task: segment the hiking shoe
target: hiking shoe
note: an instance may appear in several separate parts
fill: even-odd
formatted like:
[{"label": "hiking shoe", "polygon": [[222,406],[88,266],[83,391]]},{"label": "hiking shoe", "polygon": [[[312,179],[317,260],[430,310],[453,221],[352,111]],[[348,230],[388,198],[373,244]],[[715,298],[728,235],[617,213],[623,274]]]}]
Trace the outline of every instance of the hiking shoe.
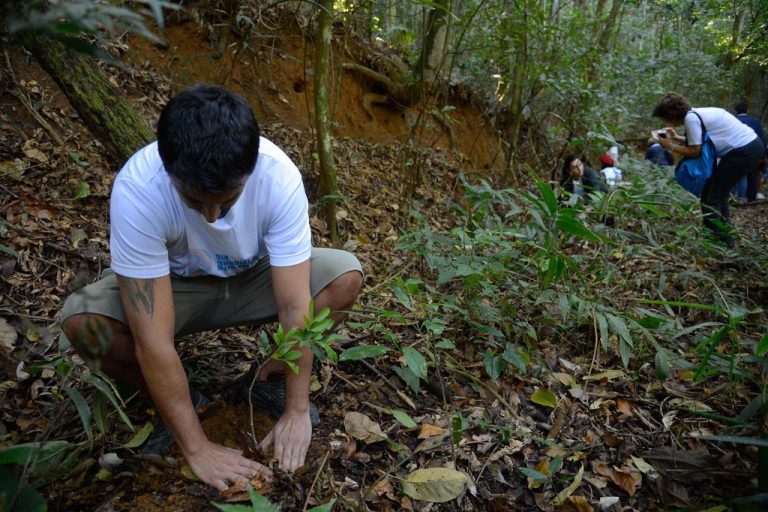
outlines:
[{"label": "hiking shoe", "polygon": [[[136,451],[141,454],[162,454],[168,452],[175,444],[175,439],[158,413],[152,432],[144,443]],[[211,402],[198,390],[191,386],[189,387],[190,395],[195,409],[198,413]]]},{"label": "hiking shoe", "polygon": [[[255,408],[269,412],[272,418],[276,420],[281,417],[285,409],[286,390],[285,387],[285,374],[273,374],[269,376],[267,380],[257,380],[253,383],[253,371],[259,367],[255,364],[252,370],[248,373],[246,378],[242,380],[239,391],[242,400],[248,401],[250,392],[250,403]],[[320,421],[319,413],[316,406],[310,402],[309,407],[310,420],[313,427],[318,425]]]}]

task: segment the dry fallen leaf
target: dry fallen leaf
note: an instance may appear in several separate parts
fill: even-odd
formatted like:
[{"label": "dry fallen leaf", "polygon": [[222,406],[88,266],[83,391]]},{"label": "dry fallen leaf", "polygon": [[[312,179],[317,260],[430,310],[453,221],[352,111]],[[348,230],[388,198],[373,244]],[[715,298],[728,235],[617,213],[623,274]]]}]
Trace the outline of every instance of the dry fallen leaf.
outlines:
[{"label": "dry fallen leaf", "polygon": [[425,439],[433,437],[444,434],[446,431],[446,429],[437,425],[425,423],[421,425],[419,434],[418,435],[418,439]]},{"label": "dry fallen leaf", "polygon": [[609,370],[595,374],[584,376],[583,380],[589,381],[612,380],[620,377],[624,377],[625,373],[621,370]]},{"label": "dry fallen leaf", "polygon": [[345,415],[344,422],[345,430],[350,436],[363,441],[367,444],[382,441],[387,439],[387,435],[382,431],[380,426],[366,415],[358,412],[350,412]]},{"label": "dry fallen leaf", "polygon": [[632,403],[627,400],[623,399],[616,399],[616,406],[617,410],[623,414],[631,417],[634,416],[633,410],[634,406]]},{"label": "dry fallen leaf", "polygon": [[602,462],[597,461],[593,461],[592,464],[593,471],[608,478],[631,496],[634,496],[642,481],[642,476],[640,472],[626,467],[619,468],[615,466],[610,466]]},{"label": "dry fallen leaf", "polygon": [[468,475],[460,471],[448,468],[429,468],[427,469],[418,469],[407,476],[403,482],[403,492],[412,498],[432,502],[443,503],[453,500],[463,493],[467,487],[474,485]]},{"label": "dry fallen leaf", "polygon": [[582,496],[569,496],[564,502],[561,506],[557,508],[557,512],[594,512],[593,507],[589,503],[586,497]]},{"label": "dry fallen leaf", "polygon": [[271,490],[271,483],[260,473],[258,473],[249,481],[244,478],[239,479],[236,483],[230,486],[219,494],[219,497],[227,502],[241,502],[250,501],[250,496],[246,486],[248,482],[257,493],[264,495],[268,494]]},{"label": "dry fallen leaf", "polygon": [[553,501],[553,504],[557,506],[563,505],[580,486],[581,485],[584,472],[584,466],[580,464],[580,468],[572,483],[568,487],[564,489],[557,495]]},{"label": "dry fallen leaf", "polygon": [[5,318],[0,317],[0,349],[3,351],[8,353],[12,351],[18,338],[18,334],[13,326],[7,323]]}]

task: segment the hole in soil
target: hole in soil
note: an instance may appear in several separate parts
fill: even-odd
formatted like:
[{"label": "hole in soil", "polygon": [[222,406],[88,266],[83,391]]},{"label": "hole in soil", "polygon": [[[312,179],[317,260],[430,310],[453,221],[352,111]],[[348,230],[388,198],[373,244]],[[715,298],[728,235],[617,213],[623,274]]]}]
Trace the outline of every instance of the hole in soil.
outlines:
[{"label": "hole in soil", "polygon": [[302,79],[298,79],[294,81],[293,88],[295,92],[300,93],[304,92],[306,87],[306,82]]}]

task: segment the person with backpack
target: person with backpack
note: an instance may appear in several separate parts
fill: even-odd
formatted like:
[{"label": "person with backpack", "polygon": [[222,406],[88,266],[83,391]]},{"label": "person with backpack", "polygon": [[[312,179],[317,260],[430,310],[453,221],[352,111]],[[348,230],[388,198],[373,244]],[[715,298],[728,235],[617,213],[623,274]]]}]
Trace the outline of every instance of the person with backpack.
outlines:
[{"label": "person with backpack", "polygon": [[[663,96],[652,112],[653,117],[660,118],[668,127],[659,132],[658,142],[666,149],[683,157],[698,158],[702,153],[702,146],[705,132],[714,146],[715,154],[718,160],[700,195],[704,224],[715,236],[729,247],[735,245],[727,227],[729,220],[729,193],[742,177],[755,168],[764,155],[765,147],[753,129],[742,123],[734,116],[722,108],[710,107],[692,108],[687,99],[678,93],[670,92]],[[674,127],[685,124],[686,136],[677,135]]]}]

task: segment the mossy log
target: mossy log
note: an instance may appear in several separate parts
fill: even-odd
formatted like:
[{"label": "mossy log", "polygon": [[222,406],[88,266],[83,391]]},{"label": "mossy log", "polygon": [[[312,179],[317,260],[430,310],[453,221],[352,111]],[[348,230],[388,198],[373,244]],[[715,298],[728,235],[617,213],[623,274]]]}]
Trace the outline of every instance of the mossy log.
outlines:
[{"label": "mossy log", "polygon": [[154,134],[128,102],[123,94],[110,84],[109,79],[90,56],[78,53],[69,49],[59,42],[38,34],[30,33],[24,35],[22,39],[24,45],[59,86],[90,131],[101,141],[119,164],[123,163],[138,149],[154,139]]}]

